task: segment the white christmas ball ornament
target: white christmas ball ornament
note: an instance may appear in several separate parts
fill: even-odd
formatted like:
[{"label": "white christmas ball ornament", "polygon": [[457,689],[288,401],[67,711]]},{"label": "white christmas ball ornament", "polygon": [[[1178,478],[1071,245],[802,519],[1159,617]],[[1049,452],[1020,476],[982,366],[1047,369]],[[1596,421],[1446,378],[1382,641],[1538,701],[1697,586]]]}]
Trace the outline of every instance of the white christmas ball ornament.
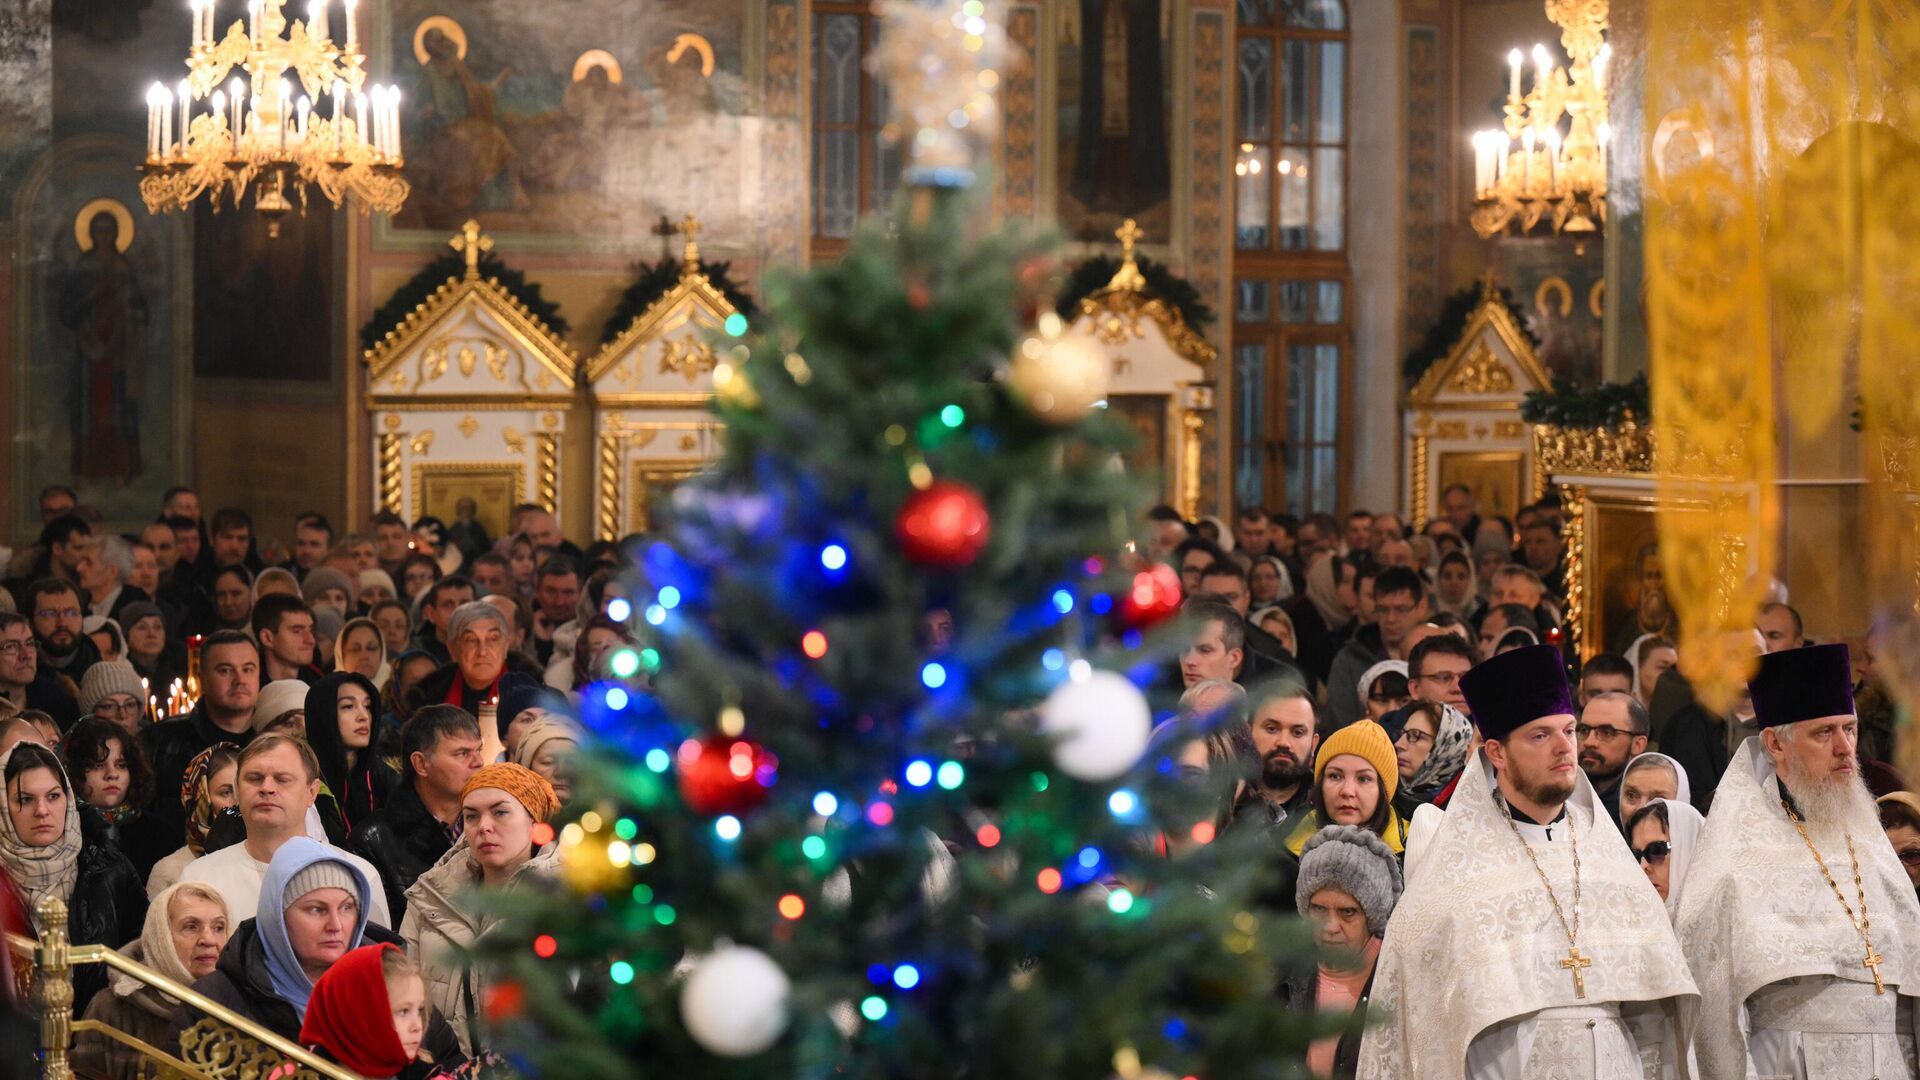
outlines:
[{"label": "white christmas ball ornament", "polygon": [[1151,730],[1151,712],[1144,696],[1130,680],[1111,671],[1096,671],[1082,679],[1070,680],[1054,690],[1041,706],[1041,731],[1057,738],[1053,758],[1062,771],[1077,779],[1093,782],[1111,780],[1124,774],[1145,754]]},{"label": "white christmas ball ornament", "polygon": [[778,1040],[788,1025],[788,1002],[791,986],[788,976],[765,953],[750,947],[728,945],[697,961],[681,993],[681,1013],[688,1031],[697,1042],[715,1055],[744,1058],[764,1051]]},{"label": "white christmas ball ornament", "polygon": [[1107,396],[1111,373],[1111,361],[1086,340],[1077,336],[1043,335],[1030,336],[1017,347],[1008,372],[1009,384],[1024,404],[1036,416],[1049,424],[1066,425],[1082,419]]}]

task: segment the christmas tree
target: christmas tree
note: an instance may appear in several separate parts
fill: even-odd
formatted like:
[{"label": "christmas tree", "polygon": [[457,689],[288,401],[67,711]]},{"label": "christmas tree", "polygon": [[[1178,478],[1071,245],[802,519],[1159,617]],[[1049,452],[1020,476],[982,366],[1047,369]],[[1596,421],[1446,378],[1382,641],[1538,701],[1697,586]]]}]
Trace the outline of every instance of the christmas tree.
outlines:
[{"label": "christmas tree", "polygon": [[1129,554],[1148,493],[1114,465],[1132,435],[1101,408],[1107,360],[1062,336],[1050,303],[1057,270],[1044,241],[1006,230],[980,236],[986,203],[967,189],[969,157],[989,134],[995,32],[972,1],[956,9],[896,8],[885,40],[913,45],[895,95],[921,104],[907,191],[891,219],[866,225],[840,261],[771,284],[767,313],[723,344],[716,408],[725,425],[724,457],[662,506],[660,536],[638,553],[629,604],[644,641],[613,661],[628,680],[590,687],[582,708],[596,738],[559,837],[566,882],[553,890],[515,889],[486,900],[502,919],[481,945],[493,981],[480,1004],[482,1027],[515,1067],[535,1075],[586,1077],[1288,1077],[1308,1030],[1273,1005],[1277,959],[1298,946],[1298,923],[1259,894],[1272,858],[1258,829],[1214,834],[1221,791],[1182,779],[1171,756],[1202,731],[1197,721],[1150,745],[1146,683],[1163,657],[1153,629],[1178,607],[1178,577]]}]

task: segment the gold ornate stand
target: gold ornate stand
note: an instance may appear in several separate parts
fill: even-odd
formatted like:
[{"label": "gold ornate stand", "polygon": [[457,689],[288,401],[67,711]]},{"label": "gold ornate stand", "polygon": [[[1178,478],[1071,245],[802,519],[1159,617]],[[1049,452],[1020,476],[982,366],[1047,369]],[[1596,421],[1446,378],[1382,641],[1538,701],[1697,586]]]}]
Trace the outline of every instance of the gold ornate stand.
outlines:
[{"label": "gold ornate stand", "polygon": [[[360,1080],[354,1073],[326,1061],[198,993],[102,945],[70,945],[68,935],[68,908],[59,898],[47,897],[36,906],[36,920],[42,930],[38,941],[7,933],[6,944],[15,955],[31,961],[35,988],[33,999],[39,1012],[44,1080],[69,1080],[73,1075],[70,1045],[74,1034],[93,1032],[140,1052],[150,1069],[146,1074],[160,1080],[259,1080],[272,1074],[278,1080]],[[103,965],[204,1014],[203,1019],[183,1033],[177,1055],[96,1020],[73,1020],[73,968],[91,964]],[[292,1071],[276,1071],[289,1064]]]}]

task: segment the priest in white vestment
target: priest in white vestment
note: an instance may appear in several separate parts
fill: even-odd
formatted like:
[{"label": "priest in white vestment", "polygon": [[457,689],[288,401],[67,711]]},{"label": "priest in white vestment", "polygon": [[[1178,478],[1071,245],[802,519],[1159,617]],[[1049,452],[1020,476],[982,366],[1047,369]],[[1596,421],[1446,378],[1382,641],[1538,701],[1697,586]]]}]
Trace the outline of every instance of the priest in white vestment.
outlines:
[{"label": "priest in white vestment", "polygon": [[1761,1080],[1915,1080],[1915,1006],[1920,997],[1920,902],[1883,832],[1856,763],[1857,725],[1847,649],[1836,643],[1766,654],[1750,686],[1760,734],[1746,739],[1717,788],[1681,900],[1678,929],[1704,998],[1696,1046],[1703,1075]]},{"label": "priest in white vestment", "polygon": [[1673,1080],[1693,1077],[1685,1052],[1699,998],[1664,907],[1577,765],[1576,711],[1559,652],[1551,646],[1534,646],[1496,656],[1466,674],[1460,684],[1486,743],[1470,762],[1388,926],[1376,969],[1370,1015],[1377,1022],[1365,1034],[1357,1075],[1362,1080]]}]

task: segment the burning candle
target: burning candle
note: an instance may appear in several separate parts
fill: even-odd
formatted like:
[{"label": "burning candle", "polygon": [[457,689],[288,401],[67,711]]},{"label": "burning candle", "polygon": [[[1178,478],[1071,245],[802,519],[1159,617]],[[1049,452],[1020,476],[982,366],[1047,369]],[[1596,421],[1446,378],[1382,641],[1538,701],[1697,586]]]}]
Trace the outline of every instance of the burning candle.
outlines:
[{"label": "burning candle", "polygon": [[147,155],[149,159],[156,159],[160,156],[162,144],[162,129],[164,118],[170,115],[170,104],[166,89],[156,82],[150,88],[147,95],[148,113],[147,136]]},{"label": "burning candle", "polygon": [[368,122],[367,111],[368,105],[366,95],[355,93],[355,112],[357,123],[356,135],[359,142],[364,145],[368,142]]},{"label": "burning candle", "polygon": [[1533,51],[1533,57],[1537,66],[1537,72],[1533,90],[1538,94],[1543,94],[1552,72],[1552,60],[1544,44],[1535,44]]},{"label": "burning candle", "polygon": [[214,90],[209,101],[212,116],[216,125],[224,127],[226,123],[226,93],[221,90]]},{"label": "burning candle", "polygon": [[298,124],[297,136],[303,142],[308,134],[310,118],[311,103],[308,97],[304,94],[299,97],[297,102]]},{"label": "burning candle", "polygon": [[262,10],[262,0],[249,0],[250,35],[254,39],[255,47],[259,46],[261,31],[260,25]]},{"label": "burning candle", "polygon": [[336,80],[333,86],[334,105],[332,114],[335,157],[339,156],[343,149],[345,110],[345,84],[343,80]]},{"label": "burning candle", "polygon": [[231,109],[230,126],[236,140],[244,135],[243,121],[243,110],[245,102],[242,80],[236,76],[229,83],[228,101]]},{"label": "burning candle", "polygon": [[325,40],[328,36],[326,0],[311,0],[309,7],[308,28],[309,36],[317,40]]},{"label": "burning candle", "polygon": [[178,85],[176,96],[179,108],[179,142],[183,151],[187,140],[190,123],[190,109],[192,97],[190,85],[186,80],[182,80]]},{"label": "burning candle", "polygon": [[357,28],[355,24],[355,16],[356,0],[343,0],[346,41],[346,51],[351,52],[357,51]]},{"label": "burning candle", "polygon": [[400,155],[400,135],[399,108],[401,93],[397,86],[390,86],[387,99],[389,112],[387,153],[389,157],[397,159]]},{"label": "burning candle", "polygon": [[1510,50],[1508,57],[1510,68],[1510,83],[1509,98],[1517,101],[1521,95],[1521,72],[1524,58],[1520,49],[1515,48]]}]

